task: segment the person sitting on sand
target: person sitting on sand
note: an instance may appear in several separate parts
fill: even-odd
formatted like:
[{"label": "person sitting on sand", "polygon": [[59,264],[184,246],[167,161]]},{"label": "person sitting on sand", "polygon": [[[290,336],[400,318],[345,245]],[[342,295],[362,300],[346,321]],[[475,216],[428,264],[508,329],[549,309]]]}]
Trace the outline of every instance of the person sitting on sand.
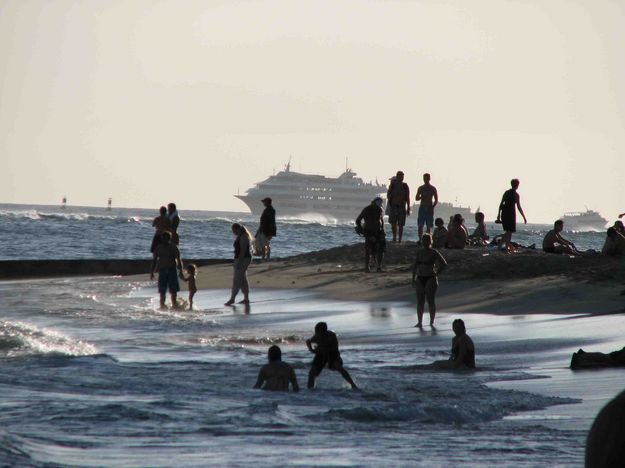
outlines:
[{"label": "person sitting on sand", "polygon": [[[311,338],[306,340],[306,344],[310,352],[315,354],[308,377],[307,388],[311,389],[315,387],[315,380],[320,374],[323,368],[327,365],[328,369],[338,371],[354,390],[358,389],[347,371],[343,366],[343,362],[339,350],[338,340],[336,334],[329,330],[325,322],[318,322],[315,327],[315,334]],[[312,343],[316,345],[313,349]]]},{"label": "person sitting on sand", "polygon": [[625,460],[625,426],[623,422],[625,419],[625,391],[623,391],[603,407],[596,417],[588,434],[586,442],[585,463],[585,468],[611,468],[623,466],[623,460]]},{"label": "person sitting on sand", "polygon": [[473,341],[466,332],[465,324],[462,319],[455,319],[451,325],[455,335],[452,340],[451,357],[447,360],[435,361],[431,366],[438,369],[475,369],[475,349]]},{"label": "person sitting on sand", "polygon": [[167,290],[169,290],[171,299],[172,308],[177,308],[177,293],[180,289],[176,269],[178,268],[179,274],[182,278],[183,265],[178,247],[171,242],[171,235],[168,231],[161,234],[162,241],[154,248],[153,259],[150,272],[150,279],[154,280],[154,273],[157,263],[159,268],[158,287],[160,298],[160,305],[161,309],[166,309],[165,303]]},{"label": "person sitting on sand", "polygon": [[448,231],[446,227],[445,229],[443,218],[436,218],[435,223],[435,228],[432,235],[433,239],[433,248],[438,249],[445,248],[447,241]]},{"label": "person sitting on sand", "polygon": [[622,234],[618,233],[614,227],[610,227],[607,231],[606,239],[604,245],[602,249],[602,254],[610,256],[621,256],[625,255],[625,238]]},{"label": "person sitting on sand", "polygon": [[619,233],[623,235],[625,235],[625,226],[623,222],[619,220],[618,220],[614,222],[613,226],[615,230]]},{"label": "person sitting on sand", "polygon": [[190,264],[185,267],[184,271],[186,272],[188,276],[182,276],[182,280],[188,283],[189,297],[188,295],[189,310],[193,310],[193,297],[197,291],[196,280],[196,276],[197,268],[195,264]]},{"label": "person sitting on sand", "polygon": [[166,232],[170,232],[171,228],[171,222],[167,214],[167,209],[165,206],[161,206],[159,210],[159,216],[154,218],[152,225],[155,229],[155,231],[150,248],[150,252],[153,253],[156,246],[161,243],[162,237],[162,233]]},{"label": "person sitting on sand", "polygon": [[281,350],[278,346],[272,345],[268,350],[268,359],[269,363],[264,365],[260,370],[254,388],[275,391],[289,391],[289,382],[294,392],[299,392],[299,387],[293,367],[281,360],[282,355]]},{"label": "person sitting on sand", "polygon": [[586,352],[581,348],[575,353],[573,353],[570,364],[571,369],[593,368],[600,367],[625,367],[625,346],[622,349],[608,353],[594,352]]},{"label": "person sitting on sand", "polygon": [[224,305],[229,306],[233,305],[239,291],[243,292],[244,297],[240,304],[249,304],[249,285],[247,277],[247,270],[252,260],[251,251],[252,235],[246,227],[238,223],[232,224],[232,233],[236,236],[233,244],[234,250],[234,258],[233,267],[234,271],[233,278],[233,284],[230,298]]},{"label": "person sitting on sand", "polygon": [[430,319],[430,326],[433,326],[436,312],[435,297],[438,286],[438,276],[445,268],[447,264],[443,256],[436,250],[431,248],[432,240],[430,234],[426,233],[421,237],[422,248],[417,250],[412,269],[412,285],[416,287],[417,305],[417,315],[418,321],[415,327],[421,328],[426,299],[428,304]]},{"label": "person sitting on sand", "polygon": [[[382,205],[383,201],[381,197],[376,197],[369,205],[364,208],[356,219],[356,230],[364,236],[365,240],[365,271],[370,273],[370,261],[372,256],[374,257],[378,272],[382,271],[382,264],[386,243],[385,237]],[[361,225],[364,220],[364,227]]]},{"label": "person sitting on sand", "polygon": [[451,249],[463,249],[466,247],[468,236],[468,232],[464,224],[464,219],[461,214],[454,215],[452,224],[447,237],[447,247]]},{"label": "person sitting on sand", "polygon": [[554,229],[548,231],[543,240],[542,248],[544,252],[556,254],[562,254],[564,253],[574,255],[580,254],[573,242],[566,239],[560,234],[563,231],[564,223],[561,219],[554,222]]},{"label": "person sitting on sand", "polygon": [[475,213],[475,221],[477,224],[477,226],[472,234],[468,238],[469,244],[476,246],[483,246],[488,244],[489,237],[486,230],[485,217],[484,213],[479,211]]}]

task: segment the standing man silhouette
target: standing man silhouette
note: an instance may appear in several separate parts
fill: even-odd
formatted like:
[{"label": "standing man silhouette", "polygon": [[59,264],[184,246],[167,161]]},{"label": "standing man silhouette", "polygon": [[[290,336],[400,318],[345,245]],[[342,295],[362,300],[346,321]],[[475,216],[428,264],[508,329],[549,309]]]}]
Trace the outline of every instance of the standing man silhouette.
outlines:
[{"label": "standing man silhouette", "polygon": [[430,233],[434,222],[434,209],[438,202],[438,197],[437,190],[430,182],[431,177],[429,173],[424,173],[423,178],[424,184],[418,188],[415,200],[420,202],[418,213],[418,240],[420,241],[422,237],[424,223],[427,228],[427,233]]},{"label": "standing man silhouette", "polygon": [[501,241],[501,250],[508,249],[511,241],[512,233],[516,232],[516,213],[517,207],[524,220],[525,224],[528,223],[520,203],[520,195],[516,192],[521,182],[517,179],[511,179],[511,188],[504,193],[499,208],[496,223],[501,223],[504,230],[505,231]]},{"label": "standing man silhouette", "polygon": [[391,225],[393,237],[392,242],[401,242],[403,234],[403,230],[406,220],[406,216],[410,216],[410,197],[409,188],[407,184],[403,182],[404,178],[404,172],[398,171],[394,180],[392,178],[387,193],[387,198],[389,206],[389,222]]}]

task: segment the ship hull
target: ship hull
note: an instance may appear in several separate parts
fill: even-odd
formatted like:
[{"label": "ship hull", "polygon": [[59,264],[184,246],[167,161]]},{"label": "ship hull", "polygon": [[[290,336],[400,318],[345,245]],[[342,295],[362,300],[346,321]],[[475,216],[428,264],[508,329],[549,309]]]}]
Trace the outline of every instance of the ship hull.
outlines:
[{"label": "ship hull", "polygon": [[[314,200],[307,201],[303,200],[302,201],[288,197],[283,198],[274,196],[272,199],[272,205],[276,211],[277,217],[321,217],[342,220],[355,220],[364,207],[371,203],[372,197],[365,197],[361,203],[352,203],[341,205],[340,202],[324,203]],[[253,197],[245,195],[236,195],[236,197],[245,203],[253,215],[260,215],[265,207],[258,197]]]}]

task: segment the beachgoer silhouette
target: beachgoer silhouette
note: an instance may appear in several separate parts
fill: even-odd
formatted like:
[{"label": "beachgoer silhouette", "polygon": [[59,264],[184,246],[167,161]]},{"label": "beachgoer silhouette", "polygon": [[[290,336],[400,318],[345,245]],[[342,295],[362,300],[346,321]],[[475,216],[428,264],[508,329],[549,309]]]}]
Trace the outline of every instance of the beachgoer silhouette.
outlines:
[{"label": "beachgoer silhouette", "polygon": [[[312,362],[307,385],[308,389],[314,388],[315,384],[315,380],[320,374],[323,368],[327,365],[328,369],[339,372],[342,376],[350,385],[354,389],[358,389],[346,369],[344,369],[342,359],[340,355],[338,341],[336,334],[329,330],[325,322],[318,322],[315,327],[315,334],[311,338],[306,340],[306,344],[310,352],[316,354]],[[311,346],[314,342],[315,347]]]},{"label": "beachgoer silhouette", "polygon": [[254,386],[255,389],[261,389],[276,391],[288,391],[290,383],[294,392],[299,392],[299,387],[293,367],[281,360],[282,355],[281,350],[278,346],[274,345],[268,348],[268,359],[269,363],[264,365],[260,370],[257,380]]},{"label": "beachgoer silhouette", "polygon": [[175,203],[172,202],[167,205],[167,215],[171,223],[172,242],[177,245],[179,245],[179,236],[177,232],[180,222],[180,218],[178,213],[177,208]]},{"label": "beachgoer silhouette", "polygon": [[613,226],[607,229],[606,239],[601,251],[603,255],[612,256],[621,256],[625,255],[625,236],[617,231]]},{"label": "beachgoer silhouette", "polygon": [[563,253],[575,255],[580,254],[573,242],[566,239],[560,234],[563,231],[564,223],[561,219],[554,222],[554,228],[545,234],[542,245],[544,253],[563,254]]},{"label": "beachgoer silhouette", "polygon": [[268,197],[261,200],[265,207],[261,215],[259,226],[255,238],[257,254],[263,258],[269,260],[271,252],[270,242],[272,238],[276,236],[277,232],[276,221],[276,212],[272,205],[272,199]]},{"label": "beachgoer silhouette", "polygon": [[464,219],[461,214],[457,214],[453,216],[452,220],[447,236],[447,247],[451,249],[463,249],[466,247],[468,239],[468,232],[464,224]]},{"label": "beachgoer silhouette", "polygon": [[423,178],[424,184],[419,187],[416,194],[415,200],[420,202],[418,212],[418,239],[420,240],[422,236],[424,223],[426,225],[427,233],[430,233],[434,222],[434,209],[438,202],[438,195],[437,190],[430,182],[431,177],[429,173],[424,173]]},{"label": "beachgoer silhouette", "polygon": [[415,327],[421,328],[426,299],[428,304],[430,319],[430,326],[433,326],[436,312],[435,297],[438,286],[438,276],[445,268],[447,264],[443,256],[436,250],[431,247],[432,243],[432,239],[430,234],[426,233],[421,237],[422,248],[417,249],[415,260],[412,267],[412,285],[416,287],[417,305],[417,315],[418,321]]},{"label": "beachgoer silhouette", "polygon": [[189,310],[193,310],[193,298],[197,290],[196,279],[197,269],[196,265],[192,264],[187,264],[184,270],[188,276],[182,276],[182,280],[188,283],[188,290],[189,294],[188,298],[189,306]]},{"label": "beachgoer silhouette", "polygon": [[623,391],[603,407],[597,416],[588,434],[586,443],[585,462],[585,468],[607,468],[622,467],[625,459],[625,427],[623,423],[625,420],[625,391]]},{"label": "beachgoer silhouette", "polygon": [[223,305],[230,306],[235,302],[236,296],[240,290],[243,292],[244,298],[240,303],[245,304],[249,304],[249,285],[247,277],[247,270],[252,260],[251,253],[251,246],[252,238],[251,234],[246,227],[238,223],[232,224],[232,233],[236,236],[233,245],[234,249],[233,276],[233,284],[230,299]]},{"label": "beachgoer silhouette", "polygon": [[507,249],[512,237],[512,233],[516,232],[516,213],[517,207],[525,222],[527,225],[527,220],[520,203],[520,195],[516,192],[521,182],[517,179],[511,179],[511,188],[504,193],[500,203],[496,222],[501,223],[504,231],[505,231],[501,241],[501,250]]},{"label": "beachgoer silhouette", "polygon": [[448,230],[444,225],[444,220],[441,218],[436,218],[435,223],[435,227],[432,235],[433,243],[432,247],[436,249],[444,248],[447,243]]},{"label": "beachgoer silhouette", "polygon": [[155,229],[155,231],[150,248],[150,252],[153,253],[155,248],[161,241],[161,237],[162,233],[171,231],[171,222],[167,214],[167,209],[165,206],[161,206],[159,210],[159,216],[155,217],[153,221],[152,225]]},{"label": "beachgoer silhouette", "polygon": [[475,221],[477,225],[473,233],[468,238],[470,244],[473,245],[482,246],[487,245],[489,238],[486,230],[485,217],[484,213],[479,211],[475,213]]},{"label": "beachgoer silhouette", "polygon": [[150,271],[150,279],[154,280],[154,273],[157,263],[159,268],[158,287],[160,298],[160,308],[166,309],[165,301],[167,290],[169,290],[171,299],[172,307],[174,308],[178,307],[177,300],[177,293],[180,289],[178,280],[178,276],[182,277],[183,265],[178,247],[171,242],[171,234],[168,232],[163,232],[161,236],[161,242],[154,248],[153,259]]},{"label": "beachgoer silhouette", "polygon": [[[371,203],[364,208],[356,219],[357,231],[362,233],[365,239],[365,271],[370,273],[370,260],[373,255],[377,267],[377,271],[381,271],[383,258],[386,245],[385,237],[382,205],[383,201],[381,197],[376,197]],[[364,220],[364,227],[361,225]]]},{"label": "beachgoer silhouette", "polygon": [[475,369],[475,349],[473,341],[466,332],[464,321],[461,319],[455,319],[451,325],[455,335],[452,340],[451,354],[448,360],[435,361],[432,366],[438,369]]},{"label": "beachgoer silhouette", "polygon": [[391,179],[387,193],[387,201],[389,208],[389,216],[388,220],[391,225],[393,237],[393,242],[401,242],[403,234],[403,230],[406,220],[406,216],[410,216],[410,194],[408,185],[404,182],[404,174],[401,170],[396,173],[395,179]]}]

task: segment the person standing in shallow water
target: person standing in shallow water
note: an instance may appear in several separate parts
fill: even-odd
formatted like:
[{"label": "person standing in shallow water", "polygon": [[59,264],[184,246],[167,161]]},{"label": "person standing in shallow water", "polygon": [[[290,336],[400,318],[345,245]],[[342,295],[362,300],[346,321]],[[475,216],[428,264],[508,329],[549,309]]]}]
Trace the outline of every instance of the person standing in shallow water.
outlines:
[{"label": "person standing in shallow water", "polygon": [[391,180],[387,193],[387,202],[389,206],[389,216],[388,221],[391,225],[393,238],[391,242],[401,242],[403,234],[403,230],[406,220],[406,216],[410,216],[410,195],[408,185],[404,182],[404,172],[398,171],[395,178]]},{"label": "person standing in shallow water", "polygon": [[501,250],[508,249],[511,241],[512,235],[516,230],[516,210],[518,209],[524,220],[524,224],[528,223],[520,203],[520,197],[517,191],[520,184],[519,179],[511,179],[511,188],[504,193],[499,208],[496,223],[501,223],[504,231],[501,242]]},{"label": "person standing in shallow water", "polygon": [[423,248],[417,250],[416,256],[412,269],[412,285],[416,287],[418,323],[414,326],[421,329],[426,299],[428,304],[430,319],[430,326],[433,326],[436,312],[435,297],[438,286],[438,276],[445,268],[447,263],[443,256],[436,250],[431,247],[432,243],[432,239],[430,234],[427,233],[422,236],[421,240]]},{"label": "person standing in shallow water", "polygon": [[252,237],[246,227],[235,222],[232,226],[232,233],[236,236],[233,245],[234,249],[233,276],[233,284],[230,299],[224,305],[229,306],[233,305],[239,291],[243,292],[244,298],[240,303],[245,304],[249,304],[249,285],[247,277],[247,270],[252,260],[251,251],[251,245]]},{"label": "person standing in shallow water", "polygon": [[255,389],[260,389],[276,391],[288,391],[290,383],[294,392],[299,392],[299,387],[293,367],[281,360],[282,355],[281,350],[278,346],[274,345],[268,349],[268,359],[269,363],[264,365],[259,372],[257,380],[254,386]]},{"label": "person standing in shallow water", "polygon": [[[312,390],[315,386],[315,380],[320,374],[325,366],[332,370],[339,372],[342,376],[350,385],[355,390],[358,388],[347,371],[343,366],[343,362],[339,350],[338,340],[335,333],[329,330],[325,322],[318,322],[315,327],[315,334],[310,339],[306,340],[306,344],[310,352],[315,354],[311,367],[308,378],[307,388]],[[316,345],[313,349],[312,343]]]},{"label": "person standing in shallow water", "polygon": [[171,242],[171,236],[169,232],[165,232],[161,234],[162,240],[154,249],[152,265],[150,271],[150,279],[154,280],[154,273],[157,263],[159,268],[158,287],[160,298],[160,305],[161,309],[166,309],[165,299],[168,289],[171,297],[172,308],[178,307],[177,300],[177,294],[180,289],[178,280],[178,276],[183,277],[182,271],[183,265],[178,247]]}]

